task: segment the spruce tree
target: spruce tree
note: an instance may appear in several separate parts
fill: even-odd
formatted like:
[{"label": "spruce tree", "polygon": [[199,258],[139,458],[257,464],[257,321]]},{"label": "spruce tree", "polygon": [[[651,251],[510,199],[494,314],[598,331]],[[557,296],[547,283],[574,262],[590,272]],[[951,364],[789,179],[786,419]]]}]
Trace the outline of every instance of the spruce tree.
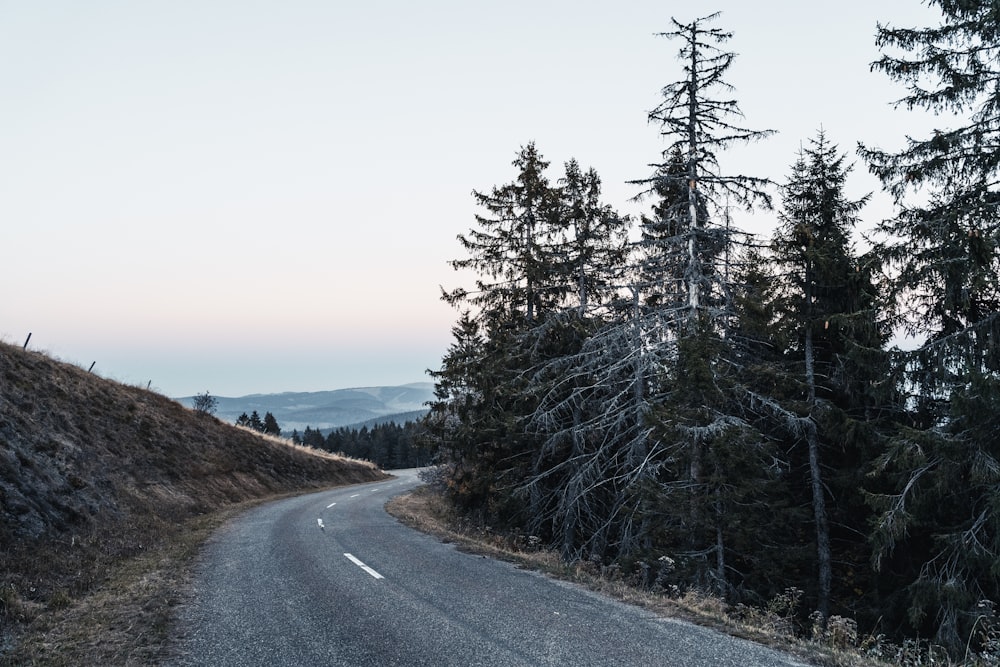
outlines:
[{"label": "spruce tree", "polygon": [[[871,288],[867,289],[850,239],[860,211],[869,197],[851,201],[845,195],[846,180],[851,168],[821,130],[800,154],[782,191],[781,223],[771,246],[777,273],[775,298],[772,305],[785,350],[783,390],[771,394],[781,408],[771,413],[790,442],[791,462],[796,471],[801,464],[808,470],[808,493],[814,529],[817,580],[816,599],[823,625],[829,617],[834,563],[834,547],[831,543],[831,520],[854,523],[854,528],[864,528],[859,518],[838,513],[836,505],[850,506],[845,498],[831,496],[831,492],[856,495],[856,489],[831,486],[830,471],[858,465],[857,443],[843,433],[832,433],[834,423],[863,416],[849,413],[859,397],[854,396],[858,377],[843,371],[850,366],[848,356],[857,350],[878,350],[883,342],[875,322]],[[841,411],[838,418],[831,411]]]},{"label": "spruce tree", "polygon": [[727,96],[732,88],[724,78],[737,54],[720,48],[732,37],[732,33],[709,26],[720,14],[716,13],[685,24],[671,18],[674,30],[659,35],[682,42],[678,57],[684,64],[684,77],[662,88],[662,101],[648,116],[649,121],[658,125],[667,144],[652,177],[634,182],[647,188],[641,196],[657,195],[664,199],[658,206],[659,220],[653,224],[678,232],[673,237],[685,253],[684,282],[686,293],[686,321],[692,325],[701,313],[707,313],[718,307],[719,283],[724,273],[719,263],[732,241],[732,230],[726,228],[723,217],[715,215],[723,206],[732,205],[751,210],[756,204],[770,208],[769,181],[763,178],[729,173],[721,167],[719,159],[722,152],[734,145],[758,141],[772,134],[772,130],[752,130],[736,125],[742,117],[738,102]]},{"label": "spruce tree", "polygon": [[[932,367],[957,355],[959,366],[944,374],[925,367],[919,379],[926,395],[945,398],[950,384],[967,372],[996,373],[1000,365],[990,343],[1000,330],[998,322],[1000,257],[997,251],[1000,195],[997,191],[1000,154],[995,148],[1000,140],[1000,90],[995,83],[1000,74],[1000,19],[992,3],[932,0],[943,11],[943,25],[924,29],[879,28],[877,46],[895,51],[884,56],[872,66],[908,86],[909,93],[897,103],[902,106],[930,110],[955,126],[938,129],[926,138],[907,138],[906,148],[896,153],[861,146],[860,152],[900,206],[898,214],[880,225],[881,238],[876,251],[891,278],[887,283],[898,322],[908,334],[926,339],[924,356]],[[947,404],[936,403],[947,414]],[[926,418],[935,419],[932,407]]]},{"label": "spruce tree", "polygon": [[750,454],[762,441],[741,415],[725,359],[735,352],[726,332],[733,319],[730,260],[735,253],[736,235],[725,209],[729,204],[751,210],[756,206],[770,207],[767,179],[727,172],[720,163],[721,154],[733,145],[757,141],[771,135],[771,130],[749,130],[738,125],[742,115],[725,76],[737,54],[721,48],[733,35],[710,25],[718,13],[686,23],[672,19],[674,29],[661,35],[679,41],[684,77],[662,88],[663,101],[649,114],[649,121],[658,124],[667,144],[651,178],[636,182],[646,187],[646,195],[662,197],[654,210],[660,220],[646,228],[662,236],[656,253],[665,260],[659,268],[647,260],[643,268],[647,280],[656,285],[683,284],[683,299],[662,299],[654,326],[643,333],[643,344],[667,348],[669,361],[658,379],[663,402],[656,412],[662,442],[670,443],[660,481],[661,491],[672,497],[663,516],[674,524],[673,534],[688,536],[675,546],[693,554],[711,554],[711,565],[707,560],[702,572],[719,591],[729,591],[726,537],[736,524],[726,515],[745,493],[746,470],[733,469],[742,454]]},{"label": "spruce tree", "polygon": [[470,269],[478,274],[475,292],[459,289],[443,295],[446,301],[457,307],[467,303],[481,308],[485,315],[497,319],[520,319],[531,322],[562,299],[563,285],[553,285],[551,277],[557,263],[552,251],[558,212],[558,198],[543,171],[549,166],[532,142],[521,148],[513,163],[518,171],[516,181],[494,188],[488,193],[473,191],[473,197],[485,213],[476,215],[477,226],[457,238],[469,256],[450,263],[456,269]]},{"label": "spruce tree", "polygon": [[560,180],[558,193],[560,206],[557,224],[562,234],[559,254],[564,258],[563,275],[553,279],[560,282],[568,281],[576,288],[571,292],[582,315],[587,315],[591,306],[600,308],[614,295],[620,284],[625,265],[628,219],[621,216],[601,201],[601,179],[593,167],[584,173],[576,159],[571,159],[565,166],[565,176]]},{"label": "spruce tree", "polygon": [[[652,199],[651,211],[640,218],[641,237],[638,246],[637,291],[641,293],[644,303],[656,310],[675,310],[684,306],[685,300],[684,268],[687,258],[684,236],[687,232],[689,214],[687,178],[688,165],[680,146],[675,145],[671,149],[666,162],[657,167],[649,190],[640,195],[640,199]],[[703,202],[697,213],[703,224],[708,214]]]},{"label": "spruce tree", "polygon": [[255,409],[251,414],[248,421],[247,425],[252,429],[259,432],[263,432],[263,423],[257,411]]},{"label": "spruce tree", "polygon": [[275,417],[271,412],[266,412],[262,425],[262,433],[269,434],[275,436],[281,436],[281,430]]},{"label": "spruce tree", "polygon": [[1000,446],[994,432],[989,435],[977,425],[997,409],[1000,381],[1000,258],[998,254],[1000,151],[1000,13],[995,2],[930,0],[942,13],[941,24],[930,28],[894,28],[880,24],[876,42],[885,55],[872,65],[909,89],[898,105],[933,112],[941,119],[941,127],[925,137],[909,137],[900,152],[860,147],[872,170],[895,197],[899,213],[879,226],[880,235],[874,253],[882,263],[896,324],[920,341],[917,351],[897,354],[906,379],[900,386],[913,394],[904,405],[910,417],[874,469],[876,488],[870,499],[879,516],[873,527],[874,564],[902,592],[910,626],[958,653],[965,649],[979,617],[979,601],[1000,599],[1000,575],[996,567],[1000,548]]},{"label": "spruce tree", "polygon": [[615,525],[606,510],[620,503],[618,497],[608,503],[608,486],[591,495],[589,480],[614,477],[616,473],[595,461],[593,443],[598,442],[604,416],[612,416],[599,407],[598,394],[614,391],[607,376],[595,377],[606,349],[595,345],[603,329],[613,320],[626,266],[628,220],[601,201],[601,180],[593,168],[584,173],[575,159],[568,162],[558,191],[560,206],[557,226],[561,233],[556,255],[562,260],[551,280],[565,286],[566,296],[561,308],[549,312],[545,320],[522,336],[522,344],[532,351],[529,390],[536,398],[534,411],[526,422],[526,429],[539,439],[531,457],[531,471],[520,490],[529,505],[528,530],[559,544],[566,560],[575,560],[585,551],[600,552],[602,547],[593,548],[593,542],[601,542],[601,528]]}]

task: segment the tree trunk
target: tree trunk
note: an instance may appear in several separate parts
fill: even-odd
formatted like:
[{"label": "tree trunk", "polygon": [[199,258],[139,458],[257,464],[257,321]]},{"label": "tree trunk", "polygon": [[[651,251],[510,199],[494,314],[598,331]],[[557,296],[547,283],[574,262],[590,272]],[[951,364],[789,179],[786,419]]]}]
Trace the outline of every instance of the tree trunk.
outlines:
[{"label": "tree trunk", "polygon": [[716,518],[716,543],[715,547],[716,553],[716,567],[717,589],[719,594],[724,597],[728,589],[726,578],[725,553],[725,546],[722,521],[723,513],[720,499],[719,498],[720,493],[717,488],[715,492],[716,498],[715,508]]},{"label": "tree trunk", "polygon": [[573,407],[573,421],[570,475],[571,482],[564,492],[574,498],[567,505],[563,524],[562,547],[562,556],[565,561],[575,560],[576,552],[575,548],[577,516],[578,511],[576,498],[578,494],[576,487],[579,466],[578,457],[583,453],[582,435],[581,431],[582,411],[579,405]]},{"label": "tree trunk", "polygon": [[688,248],[688,269],[687,273],[689,314],[691,321],[695,321],[700,303],[700,286],[699,281],[700,271],[696,270],[697,256],[697,243],[696,232],[698,224],[697,209],[697,189],[698,169],[697,165],[698,143],[697,131],[698,109],[698,54],[695,25],[693,24],[691,42],[690,89],[688,107],[688,207],[689,211]]},{"label": "tree trunk", "polygon": [[[822,627],[825,631],[829,612],[829,602],[832,579],[832,563],[828,519],[826,510],[819,451],[819,438],[816,426],[811,414],[816,406],[815,371],[812,324],[811,319],[807,319],[805,335],[805,371],[810,411],[807,429],[807,440],[813,508],[816,531],[818,568],[818,610],[821,615]],[[807,279],[807,318],[811,316],[811,286]]]}]

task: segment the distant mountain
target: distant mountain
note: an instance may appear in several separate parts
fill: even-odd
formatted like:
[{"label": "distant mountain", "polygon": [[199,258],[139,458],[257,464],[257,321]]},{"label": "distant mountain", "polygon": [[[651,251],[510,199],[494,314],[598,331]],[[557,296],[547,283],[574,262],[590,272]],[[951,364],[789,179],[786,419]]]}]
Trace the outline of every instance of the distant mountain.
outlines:
[{"label": "distant mountain", "polygon": [[[239,397],[216,397],[218,402],[216,416],[222,420],[232,423],[244,412],[249,415],[256,410],[262,419],[268,411],[273,414],[284,434],[289,434],[294,430],[303,431],[307,425],[315,429],[329,429],[366,422],[390,415],[426,411],[426,403],[433,399],[433,383],[422,382],[398,386],[356,388],[314,392],[289,392],[274,394],[256,394]],[[175,399],[187,406],[192,406],[194,397],[184,397]]]}]

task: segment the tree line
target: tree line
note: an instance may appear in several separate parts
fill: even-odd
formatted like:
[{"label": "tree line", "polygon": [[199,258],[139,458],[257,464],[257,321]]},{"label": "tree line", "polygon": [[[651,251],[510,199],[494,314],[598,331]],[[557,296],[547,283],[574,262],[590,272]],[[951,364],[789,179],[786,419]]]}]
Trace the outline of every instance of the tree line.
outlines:
[{"label": "tree line", "polygon": [[272,435],[277,437],[281,435],[281,429],[276,419],[271,412],[267,411],[263,420],[255,409],[249,416],[244,412],[235,420],[235,425],[251,429],[260,433]]},{"label": "tree line", "polygon": [[[529,142],[515,155],[513,182],[472,193],[480,210],[471,229],[457,238],[466,255],[451,264],[476,274],[474,284],[441,294],[459,313],[450,347],[434,375],[436,399],[423,425],[439,455],[449,496],[460,507],[490,523],[530,532],[561,551],[564,559],[616,563],[669,590],[708,589],[733,602],[762,603],[790,590],[800,591],[821,632],[833,615],[854,619],[865,633],[928,638],[959,656],[969,648],[987,650],[999,635],[994,605],[1000,598],[1000,305],[998,246],[1000,139],[1000,20],[993,3],[931,0],[942,11],[941,25],[901,30],[880,25],[876,40],[884,55],[872,67],[908,87],[900,106],[935,111],[950,127],[923,138],[907,137],[905,148],[895,153],[860,145],[857,153],[896,201],[894,217],[874,223],[868,250],[858,250],[858,228],[867,198],[848,198],[849,157],[820,130],[798,153],[782,181],[732,172],[724,165],[727,147],[764,140],[772,131],[747,129],[725,77],[735,55],[724,47],[731,34],[715,26],[716,14],[687,23],[675,20],[663,36],[679,44],[682,76],[665,86],[649,121],[659,126],[665,144],[649,175],[632,182],[648,209],[635,220],[602,201],[599,175],[570,159],[554,183],[539,148]],[[730,219],[732,210],[771,212],[776,227],[768,239],[745,233]],[[902,350],[890,341],[901,332],[917,341],[914,349]]]},{"label": "tree line", "polygon": [[385,470],[421,467],[430,464],[433,454],[422,442],[422,425],[418,422],[408,421],[401,425],[391,422],[372,426],[352,427],[342,427],[332,430],[325,437],[319,429],[312,429],[309,425],[301,435],[295,430],[291,437],[294,442],[359,459],[371,461]]}]

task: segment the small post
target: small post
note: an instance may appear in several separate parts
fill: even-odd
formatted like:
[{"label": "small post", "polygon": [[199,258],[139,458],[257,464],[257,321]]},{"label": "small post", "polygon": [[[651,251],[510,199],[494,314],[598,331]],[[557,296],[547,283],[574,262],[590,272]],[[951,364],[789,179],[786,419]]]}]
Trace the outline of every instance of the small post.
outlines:
[{"label": "small post", "polygon": [[32,334],[30,331],[25,342],[22,349],[26,350]]},{"label": "small post", "polygon": [[93,369],[96,363],[94,360],[88,369],[88,373],[92,372]]},{"label": "small post", "polygon": [[149,391],[151,387],[151,380],[149,380],[147,384],[146,390]]}]

